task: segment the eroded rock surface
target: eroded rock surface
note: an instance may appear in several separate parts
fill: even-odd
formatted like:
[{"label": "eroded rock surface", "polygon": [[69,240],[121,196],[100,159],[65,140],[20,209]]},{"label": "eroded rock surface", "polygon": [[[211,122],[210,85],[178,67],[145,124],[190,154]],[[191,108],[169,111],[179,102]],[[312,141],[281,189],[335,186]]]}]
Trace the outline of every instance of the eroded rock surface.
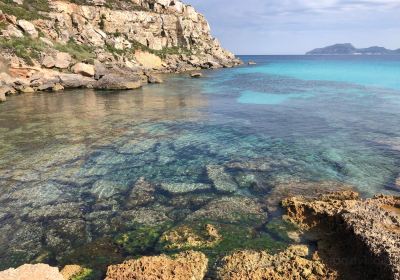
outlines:
[{"label": "eroded rock surface", "polygon": [[[330,262],[335,256],[332,248],[341,249],[355,263],[343,262],[346,270],[352,269],[362,277],[376,277],[370,279],[400,279],[400,197],[387,196],[381,195],[370,199],[360,200],[357,192],[345,191],[321,195],[316,199],[309,199],[302,197],[291,197],[282,202],[287,211],[287,218],[307,230],[317,232],[317,239],[321,248],[320,253],[325,255]],[[335,240],[330,239],[336,236]],[[338,269],[341,269],[339,264]]]},{"label": "eroded rock surface", "polygon": [[161,238],[161,242],[166,243],[165,248],[168,249],[174,249],[197,248],[204,248],[213,247],[221,241],[222,237],[219,233],[217,228],[210,224],[206,224],[204,229],[199,233],[187,226],[182,226],[169,231],[164,233]]},{"label": "eroded rock surface", "polygon": [[146,280],[193,280],[199,280],[203,279],[206,273],[208,260],[204,254],[199,252],[190,251],[176,255],[172,258],[165,255],[150,257],[145,257],[135,260],[130,260],[118,265],[109,266],[107,272],[106,280],[127,280],[131,279]]},{"label": "eroded rock surface", "polygon": [[0,279],[3,280],[61,280],[65,280],[63,276],[56,267],[52,267],[46,264],[34,264],[36,265],[29,264],[25,264],[15,269],[13,268],[0,272]]},{"label": "eroded rock surface", "polygon": [[217,279],[222,280],[240,280],[244,279],[259,280],[269,279],[270,280],[305,279],[318,279],[323,280],[336,279],[336,273],[325,266],[318,257],[317,255],[311,255],[307,246],[303,245],[295,245],[282,252],[272,255],[265,251],[258,252],[256,251],[240,251],[225,257],[221,260],[220,266],[217,270]]}]

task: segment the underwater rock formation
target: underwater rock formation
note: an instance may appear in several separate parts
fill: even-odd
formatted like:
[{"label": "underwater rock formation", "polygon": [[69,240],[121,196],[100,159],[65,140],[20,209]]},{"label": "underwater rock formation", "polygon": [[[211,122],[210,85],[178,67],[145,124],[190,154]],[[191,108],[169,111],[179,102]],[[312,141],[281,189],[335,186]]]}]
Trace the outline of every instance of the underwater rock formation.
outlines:
[{"label": "underwater rock formation", "polygon": [[308,181],[292,179],[281,182],[275,183],[270,193],[266,197],[266,201],[269,212],[275,212],[280,206],[282,200],[288,197],[301,195],[310,198],[316,198],[318,195],[329,192],[351,190],[355,188],[350,185],[339,182],[331,181]]},{"label": "underwater rock formation", "polygon": [[135,260],[128,260],[121,264],[109,266],[107,272],[106,280],[148,279],[149,280],[153,279],[166,280],[202,280],[206,274],[208,262],[207,258],[203,253],[190,251],[177,254],[172,258],[165,255],[150,257],[145,257]]},{"label": "underwater rock formation", "polygon": [[161,185],[161,189],[171,194],[183,194],[198,191],[202,191],[210,189],[210,186],[206,184],[198,183],[162,183]]},{"label": "underwater rock formation", "polygon": [[221,222],[232,222],[230,223],[239,222],[256,221],[263,224],[267,219],[267,213],[263,209],[261,204],[254,200],[250,198],[242,196],[233,196],[231,197],[224,197],[213,200],[205,206],[194,212],[189,215],[186,220],[189,221],[200,221],[205,220]]},{"label": "underwater rock formation", "polygon": [[223,166],[213,165],[209,165],[211,166],[207,166],[207,172],[208,176],[213,183],[216,190],[220,192],[227,193],[233,193],[237,191],[238,187],[237,185],[228,173],[225,172],[225,168]]}]

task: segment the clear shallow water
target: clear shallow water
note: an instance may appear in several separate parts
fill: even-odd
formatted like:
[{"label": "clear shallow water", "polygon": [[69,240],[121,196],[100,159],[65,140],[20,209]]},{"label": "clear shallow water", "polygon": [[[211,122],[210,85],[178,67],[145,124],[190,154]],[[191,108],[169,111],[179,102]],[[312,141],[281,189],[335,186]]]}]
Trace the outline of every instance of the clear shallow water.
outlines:
[{"label": "clear shallow water", "polygon": [[[84,90],[11,97],[6,103],[0,105],[0,253],[0,269],[25,262],[42,261],[60,265],[73,262],[99,266],[121,261],[126,256],[165,252],[157,238],[166,230],[182,224],[198,227],[206,221],[213,221],[222,232],[229,232],[234,224],[249,247],[278,248],[290,242],[285,236],[286,227],[275,220],[278,200],[288,193],[314,192],[318,188],[332,188],[332,182],[353,186],[366,196],[378,193],[396,193],[394,182],[399,174],[400,146],[400,57],[306,57],[265,56],[242,58],[257,61],[257,66],[208,71],[203,79],[190,79],[184,76],[169,77],[165,84],[149,86],[133,92],[99,92]],[[237,243],[227,241],[214,251],[239,247]],[[142,240],[153,231],[157,232],[155,240]],[[136,246],[132,240],[139,240],[147,246]],[[147,181],[152,187],[140,185],[141,180]]]}]

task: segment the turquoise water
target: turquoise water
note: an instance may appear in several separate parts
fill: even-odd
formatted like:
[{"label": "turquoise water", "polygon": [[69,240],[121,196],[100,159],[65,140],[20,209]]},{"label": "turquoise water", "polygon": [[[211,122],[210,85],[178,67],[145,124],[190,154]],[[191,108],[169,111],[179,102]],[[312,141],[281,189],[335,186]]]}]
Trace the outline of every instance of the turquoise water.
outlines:
[{"label": "turquoise water", "polygon": [[[400,57],[339,57],[260,56],[242,58],[258,62],[256,66],[206,71],[203,79],[191,79],[184,75],[168,76],[164,84],[147,86],[137,91],[103,92],[80,90],[10,97],[6,103],[0,105],[0,252],[0,269],[26,262],[42,261],[57,265],[80,263],[94,268],[121,261],[126,257],[165,252],[160,236],[167,230],[182,225],[196,226],[211,221],[224,233],[232,233],[246,241],[241,245],[229,240],[207,253],[218,255],[241,246],[259,248],[280,248],[291,242],[285,235],[285,227],[279,227],[279,200],[290,194],[305,194],[351,187],[368,196],[380,193],[399,193],[394,181],[399,177],[400,145]],[[144,237],[156,235],[151,242]],[[140,246],[131,240],[139,240]]]}]

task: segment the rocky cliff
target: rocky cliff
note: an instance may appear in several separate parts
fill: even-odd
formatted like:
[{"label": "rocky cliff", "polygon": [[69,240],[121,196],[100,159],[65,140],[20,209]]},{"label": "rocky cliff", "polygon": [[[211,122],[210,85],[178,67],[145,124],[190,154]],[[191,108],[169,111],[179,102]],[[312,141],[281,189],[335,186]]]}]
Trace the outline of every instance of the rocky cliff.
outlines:
[{"label": "rocky cliff", "polygon": [[[136,88],[140,84],[149,80],[155,82],[160,80],[153,78],[149,79],[149,72],[180,72],[199,69],[231,67],[241,63],[232,53],[222,48],[218,40],[212,37],[207,20],[192,7],[176,0],[24,0],[0,0],[0,52],[3,58],[3,68],[8,68],[8,72],[2,71],[1,81],[6,85],[0,92],[0,96],[14,92],[33,92],[38,90],[59,89],[66,87],[123,88]],[[100,81],[104,76],[108,76],[106,80]]]}]

